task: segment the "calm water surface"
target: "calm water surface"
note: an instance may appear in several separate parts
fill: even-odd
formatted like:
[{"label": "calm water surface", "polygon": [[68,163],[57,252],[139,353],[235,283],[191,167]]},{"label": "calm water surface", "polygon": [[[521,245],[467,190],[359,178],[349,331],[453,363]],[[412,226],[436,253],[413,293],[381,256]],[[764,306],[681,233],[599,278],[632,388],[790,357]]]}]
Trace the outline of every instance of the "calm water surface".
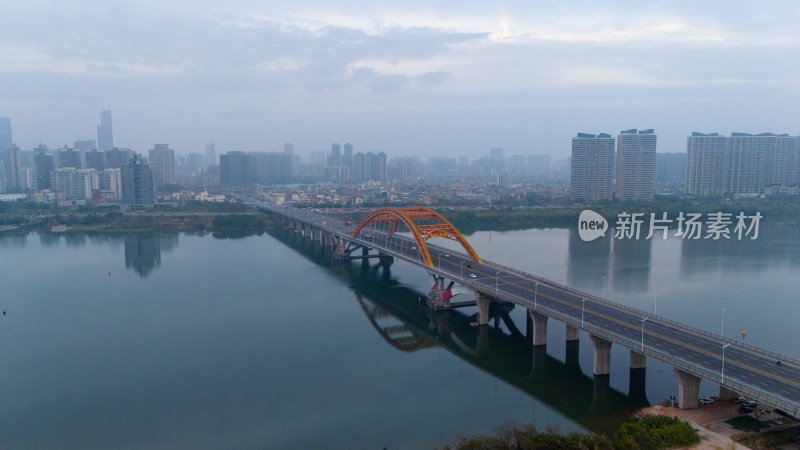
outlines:
[{"label": "calm water surface", "polygon": [[[506,422],[531,423],[564,431],[612,432],[629,412],[678,392],[671,368],[650,360],[645,374],[628,371],[628,350],[613,347],[611,376],[592,378],[592,344],[585,333],[578,344],[566,346],[563,325],[551,320],[546,349],[533,350],[526,344],[526,315],[522,309],[497,308],[490,327],[472,328],[474,307],[434,315],[417,301],[433,283],[424,271],[399,262],[386,271],[374,265],[332,263],[322,252],[286,230],[238,239],[186,235],[86,236],[36,234],[0,237],[0,307],[8,313],[0,318],[0,445],[4,448],[133,446],[315,448],[409,448],[443,446],[460,436],[487,433]],[[538,274],[614,300],[719,333],[724,309],[724,335],[739,339],[744,328],[747,342],[800,358],[800,337],[794,330],[799,312],[796,292],[800,291],[800,234],[795,226],[764,228],[758,241],[726,242],[665,240],[583,243],[568,229],[481,233],[467,237],[481,256]],[[718,386],[703,382],[700,395],[714,395]]]}]

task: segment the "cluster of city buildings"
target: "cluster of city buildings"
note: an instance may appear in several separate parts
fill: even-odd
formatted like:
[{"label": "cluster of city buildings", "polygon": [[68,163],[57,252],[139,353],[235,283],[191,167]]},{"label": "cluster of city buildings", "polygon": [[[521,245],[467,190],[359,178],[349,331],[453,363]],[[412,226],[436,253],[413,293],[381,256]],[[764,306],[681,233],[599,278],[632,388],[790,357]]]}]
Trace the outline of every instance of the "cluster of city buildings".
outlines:
[{"label": "cluster of city buildings", "polygon": [[580,133],[572,139],[570,194],[573,201],[591,203],[607,200],[653,200],[657,184],[678,184],[677,192],[694,196],[722,195],[749,196],[780,194],[796,195],[800,181],[800,136],[768,133],[756,134],[734,133],[730,136],[722,136],[717,133],[706,134],[695,132],[687,139],[687,153],[656,153],[657,136],[652,129],[644,130],[631,129],[622,131],[615,137],[605,133],[593,134]]},{"label": "cluster of city buildings", "polygon": [[508,201],[533,203],[530,198],[555,200],[565,198],[581,204],[615,200],[652,200],[657,193],[676,193],[696,196],[796,194],[800,183],[800,136],[734,133],[730,136],[694,133],[688,139],[686,153],[656,153],[657,137],[653,129],[621,131],[618,135],[578,133],[572,140],[571,158],[554,161],[547,154],[505,155],[503,148],[491,148],[486,156],[470,160],[466,157],[398,157],[389,160],[384,152],[354,152],[354,145],[333,143],[329,151],[313,151],[305,162],[294,150],[292,143],[285,144],[282,152],[227,151],[217,157],[215,144],[206,144],[205,153],[177,153],[166,144],[156,144],[145,154],[114,146],[111,111],[102,111],[96,140],[77,140],[73,145],[50,150],[43,145],[31,150],[20,150],[12,141],[10,118],[0,118],[0,192],[39,202],[50,202],[66,206],[93,203],[120,205],[124,208],[148,207],[163,199],[199,198],[205,200],[219,200],[219,194],[238,188],[256,189],[264,195],[273,195],[274,201],[307,204],[353,205],[387,202],[435,204],[489,204]]}]

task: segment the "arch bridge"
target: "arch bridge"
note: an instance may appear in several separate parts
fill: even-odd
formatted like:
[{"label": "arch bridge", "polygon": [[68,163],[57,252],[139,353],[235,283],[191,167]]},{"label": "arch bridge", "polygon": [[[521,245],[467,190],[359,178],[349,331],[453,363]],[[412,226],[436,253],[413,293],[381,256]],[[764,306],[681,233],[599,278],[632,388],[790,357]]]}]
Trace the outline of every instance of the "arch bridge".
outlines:
[{"label": "arch bridge", "polygon": [[400,226],[404,225],[412,235],[420,251],[423,263],[429,267],[433,267],[433,262],[426,241],[432,238],[445,238],[459,243],[465,251],[474,262],[481,263],[481,259],[461,233],[446,219],[438,213],[428,208],[420,206],[415,206],[404,208],[398,208],[386,207],[377,209],[368,214],[358,225],[351,234],[351,238],[358,238],[363,231],[372,227],[386,226],[385,232],[389,237],[393,236]]}]

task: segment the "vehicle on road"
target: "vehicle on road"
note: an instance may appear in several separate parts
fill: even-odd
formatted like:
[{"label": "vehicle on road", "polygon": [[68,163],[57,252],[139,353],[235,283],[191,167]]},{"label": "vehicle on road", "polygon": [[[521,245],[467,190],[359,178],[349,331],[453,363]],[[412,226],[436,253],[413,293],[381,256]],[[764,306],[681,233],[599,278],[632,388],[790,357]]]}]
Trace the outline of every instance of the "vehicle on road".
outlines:
[{"label": "vehicle on road", "polygon": [[370,234],[368,234],[364,236],[364,239],[367,240],[372,240],[372,235]]},{"label": "vehicle on road", "polygon": [[345,225],[349,226],[352,225],[352,221],[347,220],[349,221],[345,221]]},{"label": "vehicle on road", "polygon": [[470,275],[469,273],[469,277],[472,278],[477,278],[477,277],[476,275],[471,273]]},{"label": "vehicle on road", "polygon": [[450,254],[444,254],[441,256],[448,258],[450,257]]},{"label": "vehicle on road", "polygon": [[751,407],[744,406],[742,405],[739,409],[739,413],[748,413],[753,411],[753,408]]},{"label": "vehicle on road", "polygon": [[473,268],[476,266],[469,264],[471,265],[467,265],[468,268]]},{"label": "vehicle on road", "polygon": [[746,400],[742,397],[738,397],[732,400],[732,402],[736,404],[742,403]]},{"label": "vehicle on road", "polygon": [[714,402],[715,401],[711,398],[708,397],[704,398],[700,398],[699,401],[700,404],[713,404]]},{"label": "vehicle on road", "polygon": [[757,402],[755,401],[746,401],[742,403],[742,406],[751,408],[755,408],[757,406]]}]

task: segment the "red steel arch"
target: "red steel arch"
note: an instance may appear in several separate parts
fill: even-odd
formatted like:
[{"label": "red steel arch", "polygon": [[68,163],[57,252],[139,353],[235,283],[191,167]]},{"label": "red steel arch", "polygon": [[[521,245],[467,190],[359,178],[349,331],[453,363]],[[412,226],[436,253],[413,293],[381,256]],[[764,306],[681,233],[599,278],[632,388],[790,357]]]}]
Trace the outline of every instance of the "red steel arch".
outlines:
[{"label": "red steel arch", "polygon": [[[473,261],[481,263],[481,259],[460,232],[448,221],[438,213],[426,207],[416,206],[404,208],[395,208],[387,207],[374,210],[365,217],[350,236],[355,238],[364,227],[381,223],[388,223],[390,227],[387,235],[392,236],[402,222],[411,232],[421,252],[424,263],[430,267],[433,267],[432,259],[426,244],[427,239],[434,238],[445,238],[458,242],[464,249]],[[424,220],[432,220],[436,223],[424,224],[415,223]]]}]

